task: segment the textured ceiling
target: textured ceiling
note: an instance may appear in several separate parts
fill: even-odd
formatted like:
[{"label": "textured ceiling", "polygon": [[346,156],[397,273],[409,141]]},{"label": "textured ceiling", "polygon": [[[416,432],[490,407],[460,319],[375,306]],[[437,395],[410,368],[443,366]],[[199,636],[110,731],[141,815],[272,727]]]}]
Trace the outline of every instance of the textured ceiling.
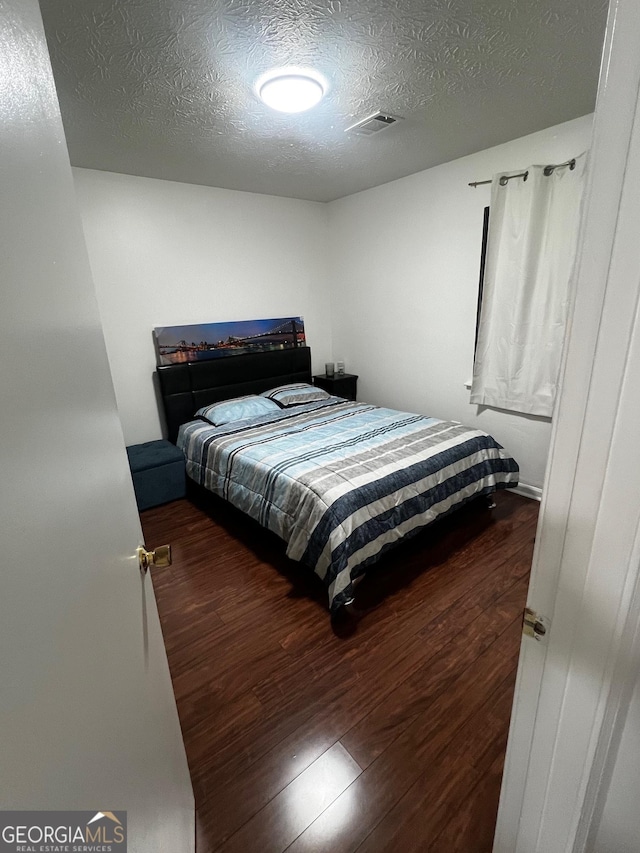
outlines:
[{"label": "textured ceiling", "polygon": [[[591,112],[594,105],[607,6],[600,0],[330,0],[40,0],[72,163],[77,166],[326,202]],[[327,78],[331,87],[324,101],[309,112],[295,115],[276,114],[258,100],[251,87],[258,76],[272,67],[291,64],[314,67]],[[343,129],[379,109],[406,119],[372,138],[345,134]]]}]

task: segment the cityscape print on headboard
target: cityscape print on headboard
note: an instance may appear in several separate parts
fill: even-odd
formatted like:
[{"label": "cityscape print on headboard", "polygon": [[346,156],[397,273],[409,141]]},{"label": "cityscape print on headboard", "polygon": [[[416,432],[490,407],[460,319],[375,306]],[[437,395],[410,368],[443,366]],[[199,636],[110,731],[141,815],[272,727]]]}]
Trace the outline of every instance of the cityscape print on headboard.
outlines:
[{"label": "cityscape print on headboard", "polygon": [[306,345],[304,322],[302,317],[235,321],[164,327],[156,327],[154,331],[157,365],[164,365],[205,360],[267,350],[286,349]]}]

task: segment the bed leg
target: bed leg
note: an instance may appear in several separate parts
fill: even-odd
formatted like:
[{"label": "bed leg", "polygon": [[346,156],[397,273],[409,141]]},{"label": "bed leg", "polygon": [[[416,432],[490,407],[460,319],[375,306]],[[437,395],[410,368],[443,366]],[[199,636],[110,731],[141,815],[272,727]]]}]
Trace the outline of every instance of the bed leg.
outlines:
[{"label": "bed leg", "polygon": [[341,622],[347,619],[351,620],[354,618],[358,618],[364,613],[356,607],[354,602],[350,602],[342,605],[330,615],[333,622]]},{"label": "bed leg", "polygon": [[365,612],[358,609],[353,602],[341,606],[336,612],[331,614],[331,622],[333,631],[339,636],[344,637],[349,636],[357,630],[357,625]]},{"label": "bed leg", "polygon": [[495,509],[496,505],[494,498],[494,494],[493,493],[485,496],[486,508],[489,510]]}]

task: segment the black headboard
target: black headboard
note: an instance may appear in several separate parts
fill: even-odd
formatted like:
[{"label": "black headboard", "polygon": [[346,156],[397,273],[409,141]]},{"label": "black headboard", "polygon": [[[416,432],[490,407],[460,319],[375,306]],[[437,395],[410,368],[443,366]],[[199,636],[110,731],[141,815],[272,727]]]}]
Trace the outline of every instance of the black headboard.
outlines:
[{"label": "black headboard", "polygon": [[200,362],[158,366],[157,371],[167,426],[169,440],[175,443],[180,425],[192,419],[195,412],[201,407],[223,400],[254,393],[260,393],[278,385],[294,382],[311,382],[311,363],[310,348],[303,346],[292,348],[218,358]]}]

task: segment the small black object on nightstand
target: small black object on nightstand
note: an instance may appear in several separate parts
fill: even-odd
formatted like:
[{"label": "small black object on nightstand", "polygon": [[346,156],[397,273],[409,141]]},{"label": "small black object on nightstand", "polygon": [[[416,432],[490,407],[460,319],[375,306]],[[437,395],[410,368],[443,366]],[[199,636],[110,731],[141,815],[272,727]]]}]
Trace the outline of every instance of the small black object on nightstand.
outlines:
[{"label": "small black object on nightstand", "polygon": [[332,395],[355,401],[357,394],[357,384],[358,376],[351,374],[336,374],[331,377],[324,375],[318,375],[313,377],[313,383]]}]

